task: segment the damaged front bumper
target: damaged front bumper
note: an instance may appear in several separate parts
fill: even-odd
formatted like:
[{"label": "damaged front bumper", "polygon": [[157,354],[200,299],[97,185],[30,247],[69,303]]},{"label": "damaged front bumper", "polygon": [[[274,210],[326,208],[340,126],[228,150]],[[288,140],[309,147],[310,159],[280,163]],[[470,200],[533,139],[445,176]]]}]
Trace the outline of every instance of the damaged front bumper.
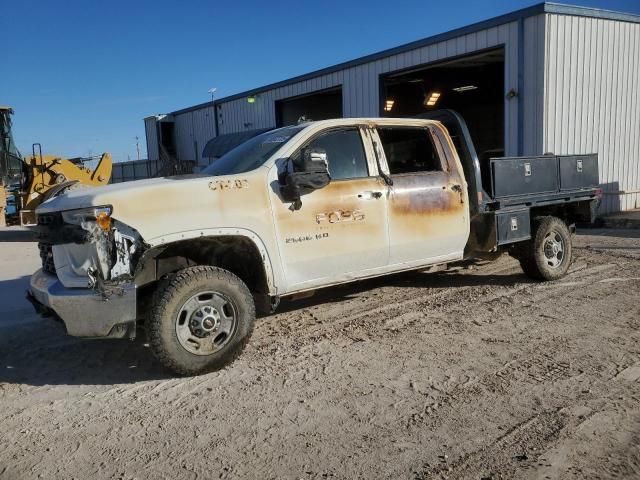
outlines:
[{"label": "damaged front bumper", "polygon": [[83,337],[101,337],[122,338],[135,336],[135,325],[137,309],[136,302],[136,285],[132,283],[122,283],[116,286],[107,288],[100,292],[87,288],[65,288],[57,277],[40,269],[32,275],[28,295],[39,313],[49,310],[53,311],[64,322],[68,335]]}]

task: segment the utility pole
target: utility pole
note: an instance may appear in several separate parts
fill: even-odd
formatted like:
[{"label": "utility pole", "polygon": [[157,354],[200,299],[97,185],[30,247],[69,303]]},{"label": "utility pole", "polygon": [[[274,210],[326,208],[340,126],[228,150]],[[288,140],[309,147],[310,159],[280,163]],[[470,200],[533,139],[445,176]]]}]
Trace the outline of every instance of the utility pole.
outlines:
[{"label": "utility pole", "polygon": [[135,136],[136,143],[137,157],[138,162],[140,159],[139,139],[139,137],[137,136]]}]

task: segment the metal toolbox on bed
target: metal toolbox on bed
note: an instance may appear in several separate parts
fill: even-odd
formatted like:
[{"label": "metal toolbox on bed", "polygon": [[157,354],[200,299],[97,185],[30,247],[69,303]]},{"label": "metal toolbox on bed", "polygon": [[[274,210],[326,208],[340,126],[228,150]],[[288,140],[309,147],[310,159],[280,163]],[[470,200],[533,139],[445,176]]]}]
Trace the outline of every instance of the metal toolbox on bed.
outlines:
[{"label": "metal toolbox on bed", "polygon": [[547,194],[598,187],[598,163],[597,154],[589,154],[587,155],[549,155],[525,157],[504,157],[491,159],[491,185],[494,198],[501,198],[537,194]]},{"label": "metal toolbox on bed", "polygon": [[533,156],[531,157],[507,157],[491,159],[492,188],[494,197],[496,198],[539,193],[550,193],[559,191],[558,170],[558,156]]},{"label": "metal toolbox on bed", "polygon": [[597,154],[591,154],[589,155],[579,155],[563,156],[559,157],[560,189],[563,191],[597,187],[599,183]]}]

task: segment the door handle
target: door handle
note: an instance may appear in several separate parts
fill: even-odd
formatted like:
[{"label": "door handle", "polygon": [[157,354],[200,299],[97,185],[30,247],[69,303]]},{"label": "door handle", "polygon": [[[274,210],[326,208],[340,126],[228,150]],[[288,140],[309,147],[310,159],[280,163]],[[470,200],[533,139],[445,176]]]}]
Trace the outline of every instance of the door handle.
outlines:
[{"label": "door handle", "polygon": [[358,198],[367,199],[378,199],[382,197],[382,192],[378,191],[366,191],[358,194]]}]

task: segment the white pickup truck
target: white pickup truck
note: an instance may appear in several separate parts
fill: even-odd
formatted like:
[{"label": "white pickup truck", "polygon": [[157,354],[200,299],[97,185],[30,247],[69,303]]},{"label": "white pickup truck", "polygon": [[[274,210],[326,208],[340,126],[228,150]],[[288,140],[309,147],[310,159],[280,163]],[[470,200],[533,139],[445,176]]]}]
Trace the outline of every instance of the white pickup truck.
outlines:
[{"label": "white pickup truck", "polygon": [[153,353],[162,363],[180,374],[195,374],[227,365],[239,354],[251,335],[257,310],[275,310],[281,297],[356,280],[506,252],[519,259],[525,273],[539,280],[553,280],[565,275],[571,259],[571,227],[577,221],[590,221],[599,198],[597,156],[555,156],[478,159],[464,122],[456,113],[444,111],[437,120],[373,118],[325,120],[277,129],[258,135],[230,151],[200,174],[144,180],[95,188],[73,188],[43,203],[36,211],[42,268],[32,276],[28,296],[39,312],[62,319],[70,336],[134,338],[137,324],[144,323]]}]

